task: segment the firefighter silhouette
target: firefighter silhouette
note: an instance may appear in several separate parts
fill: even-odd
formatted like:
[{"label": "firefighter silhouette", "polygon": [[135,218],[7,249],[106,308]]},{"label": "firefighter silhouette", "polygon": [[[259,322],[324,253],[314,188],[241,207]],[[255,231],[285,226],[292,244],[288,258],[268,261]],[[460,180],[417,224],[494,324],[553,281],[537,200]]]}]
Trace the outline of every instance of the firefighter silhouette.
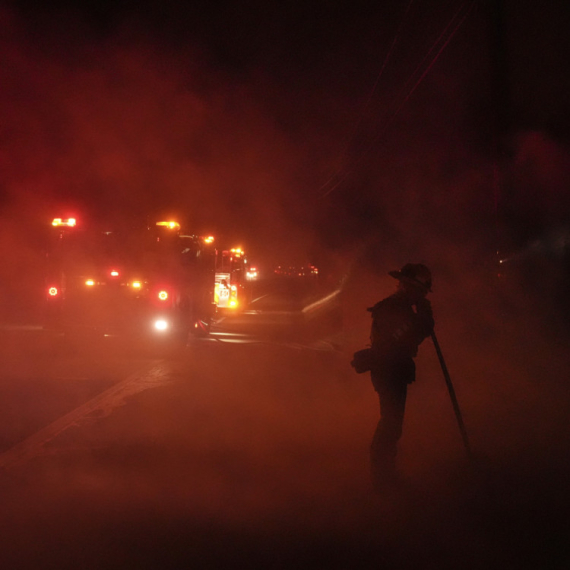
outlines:
[{"label": "firefighter silhouette", "polygon": [[388,274],[398,280],[398,285],[395,293],[367,309],[371,313],[372,321],[370,340],[374,357],[371,369],[371,379],[375,390],[379,396],[381,416],[374,434],[370,450],[372,482],[376,489],[396,480],[395,462],[398,442],[402,434],[404,416],[408,385],[415,381],[415,365],[414,358],[417,354],[419,345],[433,332],[434,323],[431,305],[426,296],[431,290],[432,279],[430,270],[424,265],[408,263],[398,271],[392,271]]}]

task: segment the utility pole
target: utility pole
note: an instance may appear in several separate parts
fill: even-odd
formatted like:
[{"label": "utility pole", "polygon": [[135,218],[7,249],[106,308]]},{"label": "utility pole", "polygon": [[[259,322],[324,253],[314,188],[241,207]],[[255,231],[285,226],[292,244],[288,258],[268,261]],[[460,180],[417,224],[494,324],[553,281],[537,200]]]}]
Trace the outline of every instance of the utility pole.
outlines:
[{"label": "utility pole", "polygon": [[509,215],[508,206],[510,195],[506,173],[506,168],[510,154],[510,137],[512,130],[512,101],[509,70],[505,5],[504,0],[489,0],[490,42],[490,75],[492,106],[491,121],[492,145],[493,183],[493,198],[496,250],[499,259],[506,245],[506,230]]}]

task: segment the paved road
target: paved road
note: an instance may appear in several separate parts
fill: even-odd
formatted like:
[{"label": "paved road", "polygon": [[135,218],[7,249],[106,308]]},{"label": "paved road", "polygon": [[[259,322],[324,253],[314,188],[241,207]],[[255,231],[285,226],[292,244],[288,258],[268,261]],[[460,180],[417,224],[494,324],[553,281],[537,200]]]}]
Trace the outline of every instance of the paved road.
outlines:
[{"label": "paved road", "polygon": [[102,338],[98,344],[77,338],[65,343],[62,338],[47,332],[34,325],[4,326],[0,332],[0,452],[7,450],[16,443],[112,386],[134,371],[147,365],[151,358],[141,350],[137,352],[132,350],[127,353],[119,345]]},{"label": "paved road", "polygon": [[[219,322],[212,337],[164,351],[122,343],[114,339],[64,350],[34,327],[2,331],[3,452],[0,456],[2,568],[378,568],[519,568],[528,563],[534,567],[562,568],[567,559],[567,497],[562,442],[539,456],[535,443],[525,436],[520,457],[480,464],[476,470],[466,464],[443,384],[428,379],[439,377],[435,359],[421,355],[423,383],[414,388],[399,462],[406,482],[379,495],[371,492],[368,477],[368,445],[378,417],[377,401],[367,378],[353,374],[342,351],[320,328],[273,327],[257,329],[238,319],[231,328]],[[467,417],[474,428],[476,396],[471,396]],[[500,443],[506,432],[483,432]],[[533,407],[552,408],[536,400]],[[528,461],[539,457],[543,467]],[[488,427],[488,418],[477,429]]]}]

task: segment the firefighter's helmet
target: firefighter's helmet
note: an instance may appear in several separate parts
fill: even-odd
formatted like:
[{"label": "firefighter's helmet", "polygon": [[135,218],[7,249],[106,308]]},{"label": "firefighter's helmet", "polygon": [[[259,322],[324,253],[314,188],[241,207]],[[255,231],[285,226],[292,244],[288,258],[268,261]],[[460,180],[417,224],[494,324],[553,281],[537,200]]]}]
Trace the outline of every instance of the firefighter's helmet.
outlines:
[{"label": "firefighter's helmet", "polygon": [[418,287],[427,292],[432,292],[432,278],[430,270],[423,264],[419,264],[407,263],[400,270],[394,271],[390,271],[389,275],[405,283]]}]

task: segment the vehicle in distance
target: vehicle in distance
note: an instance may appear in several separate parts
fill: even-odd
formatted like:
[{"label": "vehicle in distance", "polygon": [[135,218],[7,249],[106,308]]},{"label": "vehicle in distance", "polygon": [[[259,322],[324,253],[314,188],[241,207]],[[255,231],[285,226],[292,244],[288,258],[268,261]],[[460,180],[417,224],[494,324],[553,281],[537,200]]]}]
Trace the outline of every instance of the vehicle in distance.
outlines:
[{"label": "vehicle in distance", "polygon": [[169,220],[134,227],[112,228],[102,225],[85,227],[75,218],[55,218],[52,222],[52,229],[46,254],[46,325],[53,328],[68,330],[78,327],[87,327],[109,333],[126,333],[166,335],[208,334],[215,311],[214,295],[215,275],[215,251],[212,236],[203,237],[183,232],[177,222]]}]

